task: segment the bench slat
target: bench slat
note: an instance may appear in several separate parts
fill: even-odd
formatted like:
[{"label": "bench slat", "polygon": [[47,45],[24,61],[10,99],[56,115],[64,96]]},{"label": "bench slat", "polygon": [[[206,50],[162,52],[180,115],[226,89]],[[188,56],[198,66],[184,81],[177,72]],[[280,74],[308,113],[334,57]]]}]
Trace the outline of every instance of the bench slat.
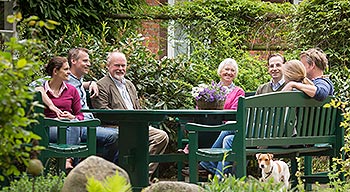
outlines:
[{"label": "bench slat", "polygon": [[[321,119],[317,118],[315,120],[314,128],[315,127],[313,135],[318,135],[316,136],[322,135],[321,132],[324,131],[320,129],[320,124],[319,126],[320,122],[320,120]],[[317,108],[317,109],[315,113],[315,117],[320,117],[320,115],[322,108]]]}]

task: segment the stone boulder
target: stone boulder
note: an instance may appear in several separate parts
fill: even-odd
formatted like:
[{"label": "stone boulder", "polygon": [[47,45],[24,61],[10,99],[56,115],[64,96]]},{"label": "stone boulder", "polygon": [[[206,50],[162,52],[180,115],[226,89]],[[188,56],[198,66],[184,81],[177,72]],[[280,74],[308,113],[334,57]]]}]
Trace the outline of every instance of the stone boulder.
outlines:
[{"label": "stone boulder", "polygon": [[184,182],[174,181],[161,181],[156,183],[155,183],[143,189],[142,192],[203,192],[204,190],[203,188],[195,184],[188,183]]},{"label": "stone boulder", "polygon": [[118,172],[120,176],[124,177],[130,185],[130,180],[128,175],[126,171],[114,164],[100,157],[94,156],[90,156],[80,163],[73,169],[71,171],[66,178],[63,185],[62,192],[87,192],[86,188],[87,178],[94,177],[96,180],[103,181],[108,177],[112,177]]}]

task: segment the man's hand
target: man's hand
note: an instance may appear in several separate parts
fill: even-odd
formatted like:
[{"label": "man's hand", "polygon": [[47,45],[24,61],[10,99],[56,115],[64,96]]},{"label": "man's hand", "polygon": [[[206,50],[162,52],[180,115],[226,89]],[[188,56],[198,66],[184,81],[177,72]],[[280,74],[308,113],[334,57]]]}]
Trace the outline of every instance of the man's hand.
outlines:
[{"label": "man's hand", "polygon": [[90,97],[90,98],[97,97],[99,93],[98,87],[96,82],[92,81],[91,82],[89,87]]}]

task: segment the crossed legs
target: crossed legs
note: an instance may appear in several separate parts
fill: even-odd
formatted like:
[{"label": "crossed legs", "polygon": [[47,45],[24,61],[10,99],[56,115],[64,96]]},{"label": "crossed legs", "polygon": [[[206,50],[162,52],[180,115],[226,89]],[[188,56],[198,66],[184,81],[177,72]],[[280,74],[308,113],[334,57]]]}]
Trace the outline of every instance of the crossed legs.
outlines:
[{"label": "crossed legs", "polygon": [[[163,154],[169,142],[169,138],[166,132],[162,130],[154,128],[150,126],[149,129],[149,153],[150,155],[155,154]],[[157,167],[159,163],[158,163],[153,162],[149,164],[149,175],[151,176],[153,174]]]}]

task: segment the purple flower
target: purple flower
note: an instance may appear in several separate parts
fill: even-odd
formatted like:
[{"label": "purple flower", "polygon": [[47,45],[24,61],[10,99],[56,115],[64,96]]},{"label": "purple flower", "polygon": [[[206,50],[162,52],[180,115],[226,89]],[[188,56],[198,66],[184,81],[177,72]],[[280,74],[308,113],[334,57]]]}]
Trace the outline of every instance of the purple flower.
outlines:
[{"label": "purple flower", "polygon": [[223,101],[225,100],[227,95],[229,92],[228,88],[224,87],[221,83],[217,83],[213,81],[209,85],[203,84],[198,85],[198,87],[193,87],[191,92],[193,97],[198,101],[198,100],[202,100],[206,102],[210,102]]}]

